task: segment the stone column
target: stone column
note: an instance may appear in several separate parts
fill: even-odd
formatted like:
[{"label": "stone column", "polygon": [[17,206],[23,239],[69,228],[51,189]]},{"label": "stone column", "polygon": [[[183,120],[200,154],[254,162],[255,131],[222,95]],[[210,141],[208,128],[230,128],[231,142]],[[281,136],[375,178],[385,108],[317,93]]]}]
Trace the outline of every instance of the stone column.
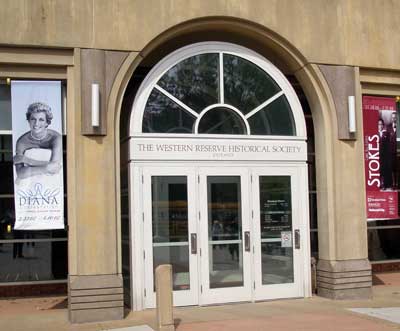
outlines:
[{"label": "stone column", "polygon": [[[112,84],[120,66],[128,53],[89,49],[75,49],[73,69],[68,70],[68,110],[67,115],[68,141],[67,145],[68,185],[69,262],[69,317],[71,322],[77,323],[110,320],[123,318],[124,310],[120,249],[121,245],[117,211],[116,180],[115,157],[114,126],[106,121],[108,98]],[[101,85],[100,92],[101,128],[90,127],[90,99],[92,82]]]},{"label": "stone column", "polygon": [[[370,297],[372,284],[371,268],[368,258],[366,213],[365,208],[365,192],[363,154],[362,116],[361,95],[359,86],[358,71],[357,67],[318,65],[327,83],[334,103],[331,115],[337,120],[331,122],[332,128],[326,128],[326,135],[332,134],[330,150],[324,152],[328,159],[324,162],[318,162],[318,149],[325,148],[316,140],[317,176],[317,186],[318,194],[329,196],[331,205],[325,206],[328,210],[318,212],[319,259],[317,267],[317,277],[318,295],[334,299],[362,299]],[[348,135],[347,100],[350,95],[356,96],[356,107],[357,133]],[[327,172],[320,167],[331,167],[332,179],[322,180],[318,174]],[[326,185],[318,185],[324,181]]]}]

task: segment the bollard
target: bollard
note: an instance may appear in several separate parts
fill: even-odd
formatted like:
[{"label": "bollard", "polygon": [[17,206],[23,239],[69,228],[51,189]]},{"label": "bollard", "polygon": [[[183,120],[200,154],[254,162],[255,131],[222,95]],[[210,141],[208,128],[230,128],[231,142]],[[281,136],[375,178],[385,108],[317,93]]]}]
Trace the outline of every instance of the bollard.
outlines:
[{"label": "bollard", "polygon": [[312,293],[316,294],[317,292],[317,270],[316,270],[317,265],[317,261],[315,257],[311,257],[311,277],[312,289]]},{"label": "bollard", "polygon": [[172,271],[172,266],[168,264],[169,265],[161,265],[157,267],[155,271],[156,285],[156,299],[157,321],[158,331],[175,331],[173,315],[173,304]]}]

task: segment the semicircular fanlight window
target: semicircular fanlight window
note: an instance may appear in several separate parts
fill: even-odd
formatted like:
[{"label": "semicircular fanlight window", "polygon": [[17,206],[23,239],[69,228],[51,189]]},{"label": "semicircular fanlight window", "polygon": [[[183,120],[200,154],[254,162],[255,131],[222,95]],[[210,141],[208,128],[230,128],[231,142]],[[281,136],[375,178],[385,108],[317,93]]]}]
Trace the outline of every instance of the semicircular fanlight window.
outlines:
[{"label": "semicircular fanlight window", "polygon": [[[267,72],[254,63],[239,56],[222,52],[200,54],[184,59],[167,70],[154,86],[146,103],[142,121],[142,133],[181,133],[194,134],[196,126],[199,134],[256,135],[271,135],[292,136],[296,135],[296,127],[290,105],[281,87]],[[201,116],[202,110],[214,105],[214,107]],[[237,109],[241,115],[231,109]]]},{"label": "semicircular fanlight window", "polygon": [[204,114],[199,123],[198,133],[207,134],[219,134],[240,135],[247,134],[246,126],[241,117],[236,113],[230,109],[222,107],[218,107],[210,110]]}]

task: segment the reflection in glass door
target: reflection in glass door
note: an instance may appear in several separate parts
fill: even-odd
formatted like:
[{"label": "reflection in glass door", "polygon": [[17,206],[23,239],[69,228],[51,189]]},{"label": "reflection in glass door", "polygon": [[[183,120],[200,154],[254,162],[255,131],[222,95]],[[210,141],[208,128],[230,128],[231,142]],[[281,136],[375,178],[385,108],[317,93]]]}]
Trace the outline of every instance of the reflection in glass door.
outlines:
[{"label": "reflection in glass door", "polygon": [[243,285],[242,225],[240,176],[207,176],[207,183],[208,226],[209,256],[209,280],[210,288],[239,287]]},{"label": "reflection in glass door", "polygon": [[302,227],[307,221],[307,198],[299,194],[301,185],[307,186],[306,180],[299,174],[305,173],[306,168],[287,167],[185,167],[170,166],[156,167],[148,166],[143,171],[143,192],[144,282],[145,292],[144,303],[146,308],[155,307],[154,271],[159,264],[172,264],[173,274],[174,306],[202,305],[231,302],[275,299],[279,298],[302,297],[306,291],[303,280],[307,276],[302,269],[306,248],[301,245],[300,234],[307,232]]},{"label": "reflection in glass door", "polygon": [[288,297],[302,297],[304,292],[301,282],[302,277],[300,271],[301,261],[300,246],[300,218],[302,214],[300,210],[300,198],[297,193],[297,186],[299,179],[296,168],[279,169],[275,168],[267,171],[260,169],[254,171],[255,179],[253,186],[253,201],[255,205],[255,218],[254,222],[255,238],[255,300],[270,299]]},{"label": "reflection in glass door", "polygon": [[153,257],[153,276],[156,268],[162,264],[171,264],[173,272],[173,290],[177,291],[190,289],[189,267],[189,250],[188,217],[187,184],[187,178],[184,176],[151,176],[152,206],[152,235]]},{"label": "reflection in glass door", "polygon": [[201,258],[202,272],[202,303],[206,304],[222,302],[251,300],[250,277],[250,249],[245,251],[244,239],[245,235],[249,237],[249,227],[247,214],[248,210],[248,190],[247,171],[233,170],[225,168],[221,173],[214,169],[202,169],[200,178],[200,195],[202,203],[201,212],[206,213],[206,218],[200,220],[203,238],[202,243],[203,253]]},{"label": "reflection in glass door", "polygon": [[189,305],[198,303],[197,254],[191,249],[191,245],[197,245],[191,239],[195,240],[190,234],[196,234],[194,215],[195,206],[194,201],[194,174],[178,175],[172,175],[174,171],[170,169],[168,175],[161,174],[166,170],[145,171],[143,190],[145,198],[144,204],[146,217],[144,226],[145,246],[145,260],[146,275],[145,279],[146,295],[146,307],[155,307],[155,269],[162,264],[172,264],[173,279],[174,305]]},{"label": "reflection in glass door", "polygon": [[294,279],[293,264],[292,212],[291,201],[291,180],[290,176],[259,176],[260,219],[260,228],[262,284],[265,285],[272,284],[293,283]]}]

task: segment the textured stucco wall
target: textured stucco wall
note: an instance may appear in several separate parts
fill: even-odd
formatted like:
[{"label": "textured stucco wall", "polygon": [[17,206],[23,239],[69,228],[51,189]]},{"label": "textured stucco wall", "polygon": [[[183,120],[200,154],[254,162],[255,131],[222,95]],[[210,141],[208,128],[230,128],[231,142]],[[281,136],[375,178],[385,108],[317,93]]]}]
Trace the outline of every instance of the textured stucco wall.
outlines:
[{"label": "textured stucco wall", "polygon": [[399,66],[400,43],[396,42],[399,32],[400,7],[397,1],[391,0],[242,0],[75,0],[1,0],[0,21],[0,44],[93,48],[121,50],[139,51],[154,38],[167,29],[186,21],[202,17],[219,16],[234,17],[251,21],[273,31],[285,38],[305,56],[309,62],[316,63],[367,66],[381,68],[395,68]]},{"label": "textured stucco wall", "polygon": [[[400,69],[400,43],[396,42],[400,29],[396,19],[400,16],[400,9],[396,1],[384,0],[207,0],[69,0],[0,0],[0,44],[6,46],[32,46],[39,52],[35,47],[58,47],[75,48],[75,60],[69,64],[69,105],[68,109],[69,159],[68,173],[71,238],[70,271],[73,275],[111,274],[120,272],[119,257],[119,231],[117,222],[118,192],[116,139],[119,117],[113,112],[118,112],[122,90],[130,76],[122,72],[112,92],[116,101],[111,105],[107,120],[107,135],[103,137],[86,137],[81,135],[81,92],[80,48],[88,48],[133,51],[130,55],[133,60],[138,53],[156,37],[178,24],[195,19],[218,16],[242,19],[254,26],[258,25],[287,40],[287,44],[296,48],[305,60],[298,69],[297,75],[306,90],[313,112],[317,137],[317,161],[319,199],[320,248],[324,259],[362,259],[367,257],[362,152],[362,121],[358,121],[357,142],[345,142],[337,140],[337,126],[334,105],[329,103],[325,94],[315,89],[319,83],[306,76],[307,67],[314,63],[344,65],[391,69]],[[127,72],[132,64],[127,61],[124,65]],[[292,61],[288,56],[282,62]],[[360,106],[357,117],[361,119]],[[322,107],[321,100],[327,104]]]}]

